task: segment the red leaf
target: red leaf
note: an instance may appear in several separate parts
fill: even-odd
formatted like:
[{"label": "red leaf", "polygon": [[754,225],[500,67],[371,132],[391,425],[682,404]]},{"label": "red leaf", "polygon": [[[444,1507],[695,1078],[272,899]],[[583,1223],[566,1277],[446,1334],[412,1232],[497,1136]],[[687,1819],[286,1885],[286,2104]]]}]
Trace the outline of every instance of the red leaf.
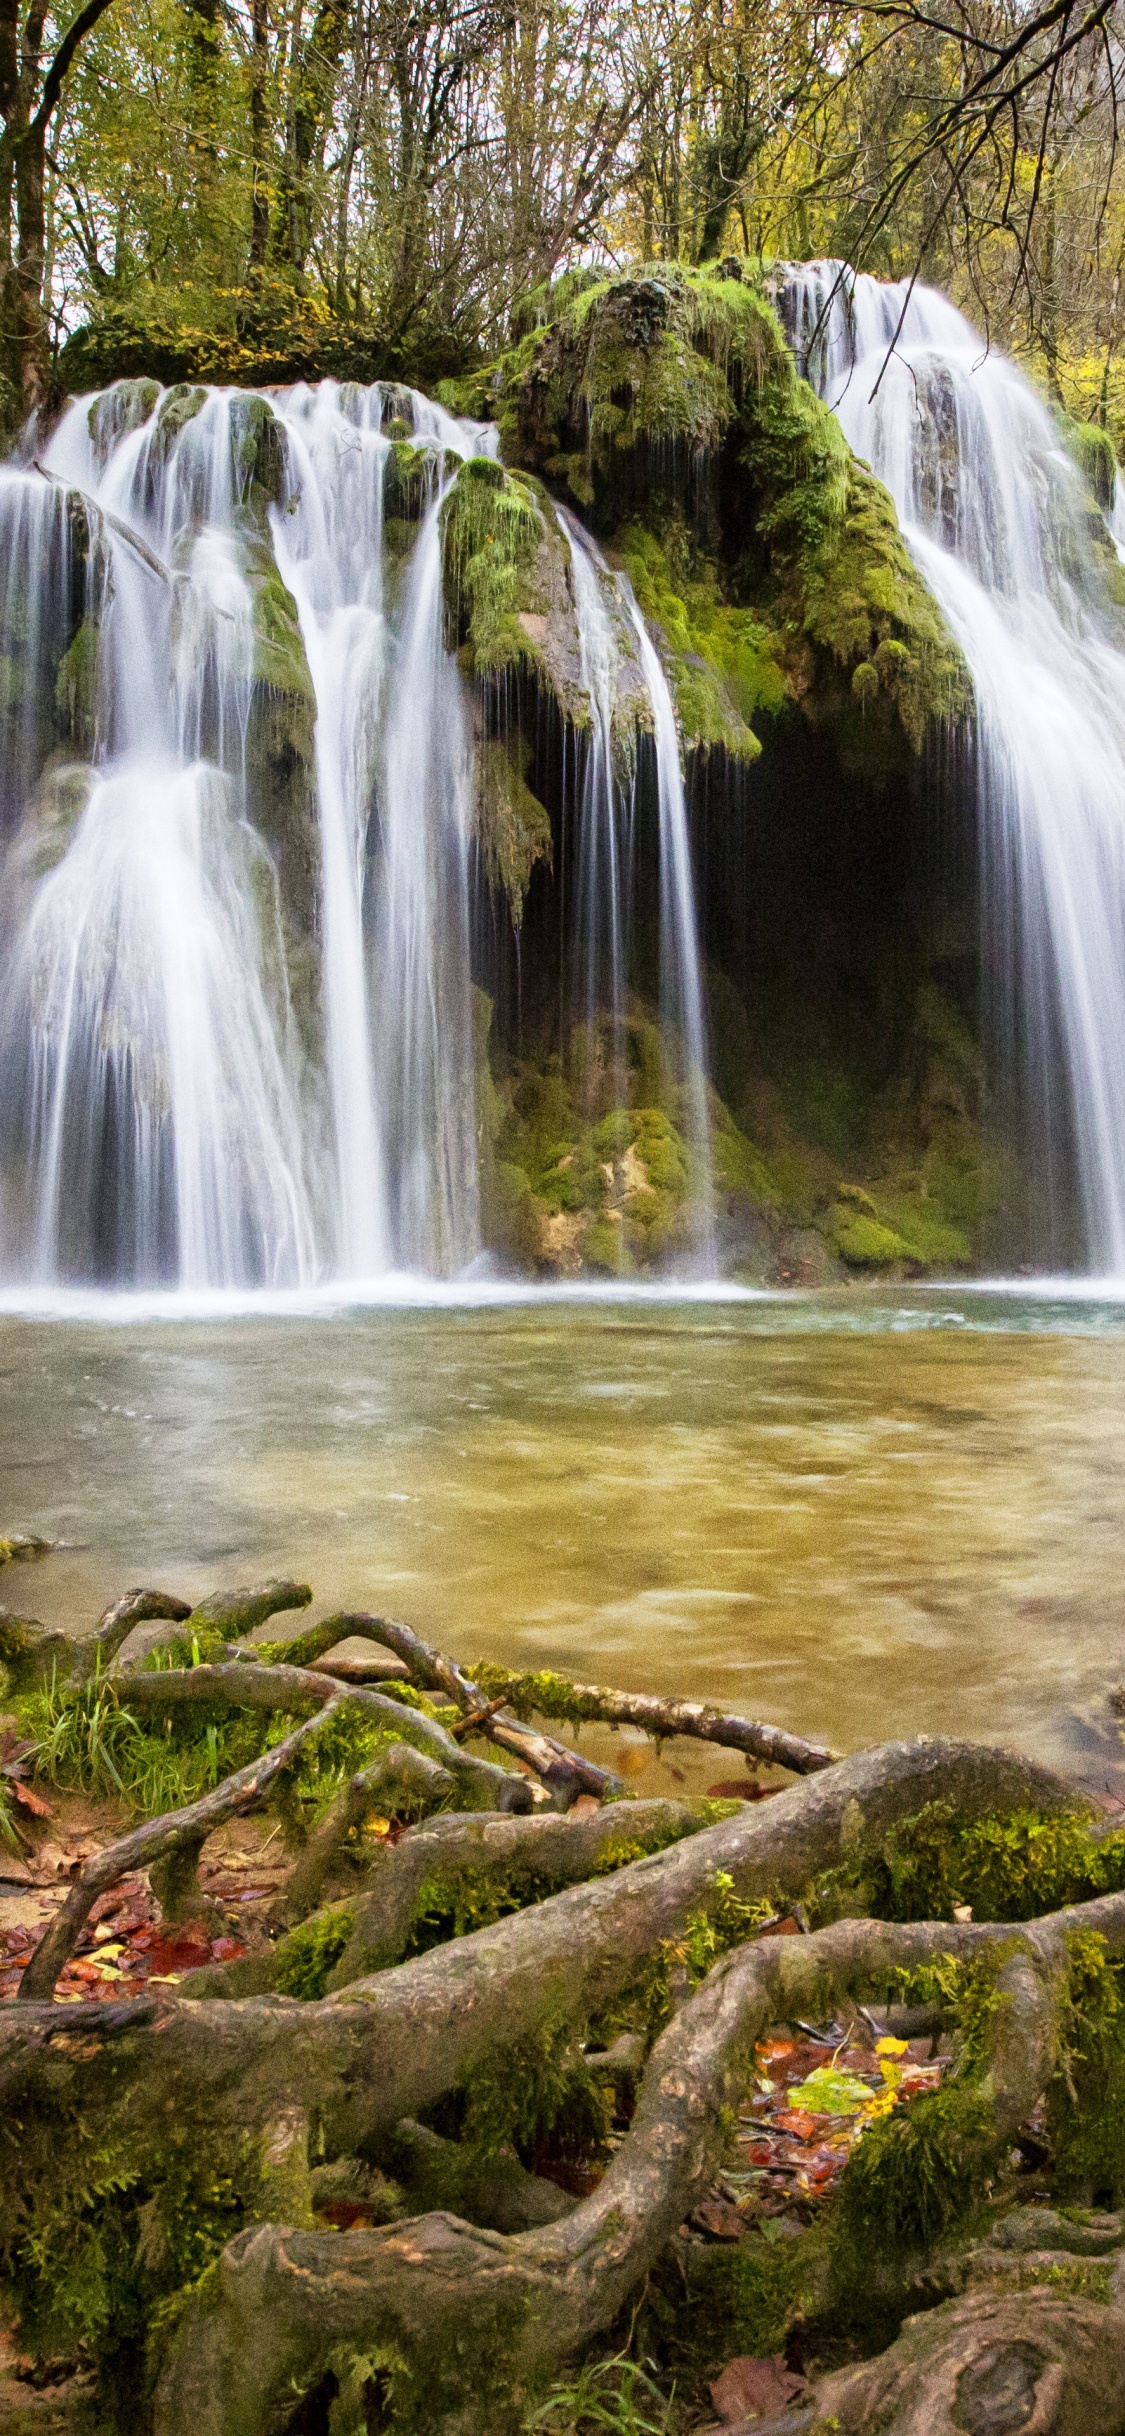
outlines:
[{"label": "red leaf", "polygon": [[722,2197],[707,2199],[696,2208],[690,2221],[692,2225],[719,2241],[739,2241],[747,2228],[736,2206]]},{"label": "red leaf", "polygon": [[18,1802],[38,1817],[51,1817],[51,1805],[40,1795],[16,1779],[8,1778],[12,1793]]},{"label": "red leaf", "polygon": [[721,2419],[731,2425],[749,2418],[775,2416],[807,2392],[807,2380],[801,2375],[788,2369],[781,2353],[769,2358],[740,2357],[730,2361],[709,2389],[712,2402]]},{"label": "red leaf", "polygon": [[194,1939],[183,1939],[159,1940],[150,1945],[149,1954],[151,1974],[160,1976],[189,1971],[206,1964],[211,1960],[211,1943],[202,1943]]},{"label": "red leaf", "polygon": [[245,1954],[247,1948],[238,1940],[229,1936],[219,1936],[211,1941],[211,1953],[214,1960],[223,1961],[235,1959]]}]

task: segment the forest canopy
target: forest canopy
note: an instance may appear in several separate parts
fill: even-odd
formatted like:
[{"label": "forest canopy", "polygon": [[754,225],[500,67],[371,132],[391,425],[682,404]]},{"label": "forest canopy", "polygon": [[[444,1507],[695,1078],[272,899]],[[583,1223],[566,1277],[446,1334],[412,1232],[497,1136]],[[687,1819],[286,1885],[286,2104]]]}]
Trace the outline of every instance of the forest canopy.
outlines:
[{"label": "forest canopy", "polygon": [[533,323],[545,286],[569,271],[663,259],[837,255],[878,274],[919,274],[951,289],[995,341],[1023,353],[1073,412],[1117,422],[1125,224],[1116,138],[1121,73],[1122,0],[1056,1],[1038,9],[1000,0],[448,0],[90,0],[76,13],[35,0],[0,0],[0,195],[7,420],[54,391],[132,371],[238,380],[398,375],[429,383],[486,361]]}]

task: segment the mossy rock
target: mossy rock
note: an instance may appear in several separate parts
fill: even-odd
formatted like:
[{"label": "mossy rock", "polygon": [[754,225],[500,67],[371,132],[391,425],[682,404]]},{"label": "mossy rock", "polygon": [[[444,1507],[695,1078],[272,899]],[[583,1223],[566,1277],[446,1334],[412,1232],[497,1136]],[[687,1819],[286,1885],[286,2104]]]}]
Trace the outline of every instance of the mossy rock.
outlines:
[{"label": "mossy rock", "polygon": [[433,494],[437,461],[436,452],[432,444],[424,442],[418,444],[406,437],[394,436],[384,465],[383,488],[384,518],[415,527],[421,518]]},{"label": "mossy rock", "polygon": [[259,519],[263,519],[269,507],[283,505],[287,484],[287,458],[285,433],[268,400],[250,392],[237,396],[232,405],[231,435],[234,476],[238,497]]},{"label": "mossy rock", "polygon": [[465,645],[470,673],[494,678],[506,666],[532,658],[534,646],[520,614],[536,607],[531,580],[545,518],[532,487],[488,458],[464,462],[442,508],[444,593],[448,642]]},{"label": "mossy rock", "polygon": [[854,458],[834,416],[797,374],[758,263],[749,259],[695,267],[665,264],[544,294],[528,334],[493,368],[481,392],[495,399],[506,456],[569,497],[626,562],[643,612],[658,633],[688,748],[750,762],[760,749],[759,725],[798,708],[815,723],[836,728],[845,764],[881,777],[910,763],[932,724],[971,718],[973,693],[960,649],[904,545],[890,496]]},{"label": "mossy rock", "polygon": [[1117,470],[1116,452],[1111,434],[1099,424],[1079,421],[1057,410],[1056,420],[1065,445],[1100,509],[1107,512],[1112,509]]},{"label": "mossy rock", "polygon": [[55,703],[63,733],[75,753],[87,759],[93,756],[97,727],[100,651],[100,628],[95,618],[87,617],[80,626],[59,664],[55,688]]},{"label": "mossy rock", "polygon": [[870,1217],[846,1204],[837,1207],[831,1230],[831,1246],[839,1258],[849,1267],[864,1270],[888,1269],[905,1262],[916,1263],[921,1257],[918,1249],[876,1218]]},{"label": "mossy rock", "polygon": [[179,383],[164,392],[158,405],[151,442],[152,451],[163,458],[168,456],[185,428],[201,411],[206,403],[207,391],[203,386]]},{"label": "mossy rock", "polygon": [[103,467],[120,440],[149,421],[161,395],[160,383],[150,377],[116,381],[92,400],[88,412],[87,421],[96,461]]}]

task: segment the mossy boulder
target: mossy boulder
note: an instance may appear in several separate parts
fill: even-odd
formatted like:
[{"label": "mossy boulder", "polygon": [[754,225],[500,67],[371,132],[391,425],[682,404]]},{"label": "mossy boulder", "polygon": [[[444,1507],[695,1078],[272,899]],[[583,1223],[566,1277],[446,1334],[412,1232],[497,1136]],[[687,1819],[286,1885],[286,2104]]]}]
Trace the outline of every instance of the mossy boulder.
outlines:
[{"label": "mossy boulder", "polygon": [[103,467],[120,441],[149,420],[161,396],[160,383],[150,378],[118,380],[92,398],[87,419],[95,460]]},{"label": "mossy boulder", "polygon": [[510,665],[533,658],[537,647],[520,616],[539,605],[532,580],[538,548],[546,530],[542,508],[530,485],[489,457],[476,457],[464,462],[442,508],[444,586],[448,639],[463,646],[468,673],[491,678]]},{"label": "mossy boulder", "polygon": [[699,267],[663,264],[547,294],[539,321],[480,386],[495,401],[506,457],[571,500],[628,568],[642,608],[660,637],[687,747],[749,762],[757,755],[760,725],[793,709],[837,731],[845,761],[877,772],[909,766],[932,723],[971,717],[972,693],[962,654],[903,543],[891,497],[855,459],[834,416],[797,374],[759,264],[749,258]]},{"label": "mossy boulder", "polygon": [[416,526],[433,495],[436,476],[437,458],[433,444],[426,442],[415,444],[412,439],[400,435],[392,438],[383,472],[383,502],[385,519],[404,522],[411,527]]}]

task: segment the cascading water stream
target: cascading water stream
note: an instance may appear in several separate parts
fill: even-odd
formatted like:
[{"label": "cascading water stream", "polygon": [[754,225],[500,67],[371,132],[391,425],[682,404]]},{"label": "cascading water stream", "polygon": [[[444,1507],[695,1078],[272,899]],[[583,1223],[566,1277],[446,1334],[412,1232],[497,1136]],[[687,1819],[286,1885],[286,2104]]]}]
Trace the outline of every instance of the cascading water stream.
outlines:
[{"label": "cascading water stream", "polygon": [[1088,530],[1089,503],[1046,407],[1010,362],[992,355],[954,307],[932,291],[885,285],[830,261],[790,271],[783,302],[797,363],[834,409],[853,448],[891,489],[908,544],[964,651],[977,697],[977,761],[985,909],[1001,1059],[1017,1072],[1027,1164],[1043,1176],[1048,1255],[1065,1243],[1065,1195],[1059,1180],[1076,1154],[1085,1262],[1099,1272],[1125,1275],[1125,657]]},{"label": "cascading water stream", "polygon": [[[48,819],[20,840],[8,910],[14,918],[0,1016],[0,1078],[11,1171],[25,1180],[7,1228],[11,1264],[34,1276],[172,1277],[184,1284],[298,1280],[313,1273],[314,1235],[300,1117],[287,1043],[270,1001],[280,958],[270,860],[243,818],[239,764],[249,698],[252,640],[249,595],[227,536],[204,526],[189,543],[186,566],[173,567],[177,512],[193,491],[214,507],[213,459],[230,459],[226,401],[209,398],[174,483],[155,480],[152,434],[131,434],[107,469],[104,518],[86,509],[99,538],[87,578],[99,635],[93,768],[57,773],[47,788]],[[97,422],[80,403],[65,416],[51,451],[51,471],[94,501],[99,485]],[[83,627],[74,685],[94,692]],[[127,506],[140,537],[126,542],[117,528],[118,506]],[[34,584],[38,570],[24,559],[23,582]],[[70,838],[59,805],[68,793]]]},{"label": "cascading water stream", "polygon": [[[638,695],[643,696],[652,728],[657,777],[659,884],[659,1007],[663,1039],[679,1041],[684,1065],[681,1125],[695,1164],[693,1252],[699,1267],[711,1274],[716,1266],[707,1075],[707,1042],[687,811],[678,730],[668,680],[626,575],[612,572],[588,536],[559,511],[569,546],[583,682],[590,706],[591,726],[583,763],[580,813],[578,946],[589,1037],[599,1008],[609,1008],[613,1097],[624,1102],[627,941],[631,918],[635,766],[622,775],[623,757],[635,764]],[[627,737],[615,736],[615,715],[620,716],[623,662],[634,660],[638,685],[628,698],[631,727]]]}]

